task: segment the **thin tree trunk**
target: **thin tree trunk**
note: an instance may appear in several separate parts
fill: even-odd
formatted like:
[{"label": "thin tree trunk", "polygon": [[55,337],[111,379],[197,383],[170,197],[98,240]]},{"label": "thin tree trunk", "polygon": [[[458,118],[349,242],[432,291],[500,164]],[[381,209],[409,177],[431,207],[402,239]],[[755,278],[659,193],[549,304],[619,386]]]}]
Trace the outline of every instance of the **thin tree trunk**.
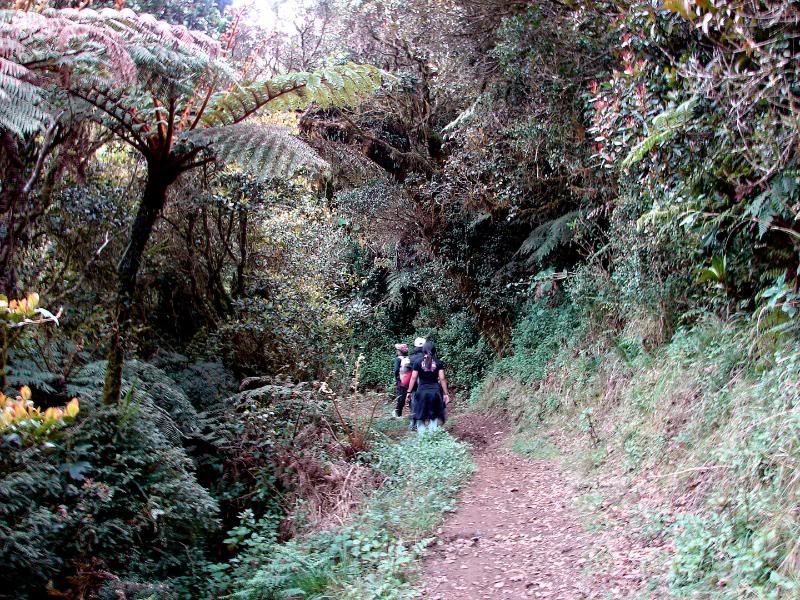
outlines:
[{"label": "thin tree trunk", "polygon": [[108,362],[105,380],[103,399],[105,404],[114,404],[120,400],[123,367],[138,274],[144,250],[149,240],[155,223],[165,203],[168,188],[177,178],[178,172],[172,168],[155,164],[156,161],[149,161],[147,182],[140,201],[136,216],[129,234],[128,244],[117,269],[118,277],[118,286],[115,307],[115,318],[108,353]]},{"label": "thin tree trunk", "polygon": [[34,187],[38,182],[45,165],[56,147],[63,142],[65,138],[58,139],[59,124],[56,118],[44,133],[42,142],[36,148],[35,154],[30,148],[26,151],[20,140],[7,131],[0,131],[0,170],[4,179],[1,185],[0,198],[0,292],[11,298],[19,294],[15,258],[20,241],[24,241],[32,221],[39,217],[49,205],[50,196],[54,188],[59,168],[59,161],[51,159],[46,178],[42,185],[37,202],[32,200]]},{"label": "thin tree trunk", "polygon": [[240,257],[237,266],[237,271],[233,297],[240,298],[244,297],[245,287],[245,271],[248,259],[247,236],[248,221],[247,219],[248,215],[247,210],[239,210],[239,249]]},{"label": "thin tree trunk", "polygon": [[0,194],[0,292],[10,298],[14,298],[17,294],[17,284],[14,260],[17,242],[16,238],[18,213],[18,206],[21,200],[24,185],[23,176],[24,163],[21,159],[17,140],[8,131],[0,131],[0,164],[3,168],[3,175],[2,190]]}]

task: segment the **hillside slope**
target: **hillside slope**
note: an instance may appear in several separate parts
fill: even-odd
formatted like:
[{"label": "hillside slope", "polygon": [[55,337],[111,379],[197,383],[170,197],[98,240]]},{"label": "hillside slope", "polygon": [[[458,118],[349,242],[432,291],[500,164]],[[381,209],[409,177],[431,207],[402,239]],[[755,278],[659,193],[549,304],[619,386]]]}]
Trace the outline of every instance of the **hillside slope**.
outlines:
[{"label": "hillside slope", "polygon": [[637,535],[664,538],[667,550],[652,565],[652,588],[666,586],[675,597],[752,598],[794,598],[800,594],[800,522],[797,512],[800,484],[800,383],[797,376],[800,358],[796,345],[757,334],[750,325],[707,317],[677,332],[662,345],[650,345],[645,333],[653,329],[645,322],[631,322],[622,332],[595,331],[569,303],[554,308],[542,303],[531,305],[515,330],[515,355],[497,362],[473,397],[478,407],[512,417],[518,430],[517,449],[534,455],[551,445],[558,448],[565,461],[583,475],[588,489],[584,499],[596,509],[598,527],[624,526]]}]

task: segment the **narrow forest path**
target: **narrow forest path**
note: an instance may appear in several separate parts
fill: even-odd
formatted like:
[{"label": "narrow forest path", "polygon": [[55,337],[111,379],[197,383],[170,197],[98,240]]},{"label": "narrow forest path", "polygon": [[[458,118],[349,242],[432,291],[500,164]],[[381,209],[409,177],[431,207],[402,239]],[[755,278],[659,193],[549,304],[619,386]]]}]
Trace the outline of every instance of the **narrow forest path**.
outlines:
[{"label": "narrow forest path", "polygon": [[540,598],[564,600],[600,598],[622,598],[639,588],[642,578],[638,571],[638,550],[631,540],[612,531],[592,533],[585,528],[575,507],[575,498],[580,495],[575,482],[554,460],[531,460],[506,449],[507,433],[495,422],[487,418],[466,416],[467,423],[457,422],[455,434],[477,443],[476,450],[477,473],[460,497],[457,510],[439,531],[439,544],[433,545],[424,563],[422,584],[423,598],[453,600],[496,598]]}]

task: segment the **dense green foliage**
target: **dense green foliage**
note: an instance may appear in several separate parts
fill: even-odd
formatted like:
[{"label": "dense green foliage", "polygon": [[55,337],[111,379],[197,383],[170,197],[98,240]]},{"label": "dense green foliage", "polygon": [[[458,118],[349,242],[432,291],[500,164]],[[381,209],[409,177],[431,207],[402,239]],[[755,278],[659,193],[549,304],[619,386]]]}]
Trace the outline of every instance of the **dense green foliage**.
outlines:
[{"label": "dense green foliage", "polygon": [[[27,594],[41,588],[71,563],[88,568],[99,560],[111,570],[124,570],[147,581],[184,570],[187,549],[197,545],[200,537],[218,528],[218,504],[197,480],[192,462],[180,442],[195,427],[196,413],[185,394],[161,371],[149,365],[128,364],[127,377],[132,383],[123,403],[107,408],[93,400],[102,381],[103,365],[90,364],[75,374],[73,391],[79,392],[86,417],[61,432],[49,445],[17,449],[12,441],[3,443],[3,475],[0,491],[3,506],[4,558],[8,568],[4,571],[4,588]],[[78,585],[91,587],[92,581],[81,581]],[[85,577],[89,580],[100,575],[88,573]]]}]

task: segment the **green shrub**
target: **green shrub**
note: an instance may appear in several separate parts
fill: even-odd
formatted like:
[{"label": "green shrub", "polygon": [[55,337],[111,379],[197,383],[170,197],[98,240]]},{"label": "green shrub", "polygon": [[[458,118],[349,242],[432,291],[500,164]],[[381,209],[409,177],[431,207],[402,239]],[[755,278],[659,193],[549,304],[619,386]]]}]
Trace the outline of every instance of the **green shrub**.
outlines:
[{"label": "green shrub", "polygon": [[497,362],[490,372],[490,378],[508,375],[525,384],[541,380],[545,375],[549,363],[568,341],[579,335],[577,314],[572,306],[566,303],[555,306],[551,306],[544,301],[531,303],[526,307],[514,328],[512,336],[513,355]]},{"label": "green shrub", "polygon": [[160,352],[150,362],[155,366],[163,370],[186,395],[194,407],[198,410],[205,410],[222,398],[228,397],[238,391],[238,384],[232,372],[220,362],[212,361],[192,361],[188,357],[174,353]]},{"label": "green shrub", "polygon": [[639,333],[646,345],[660,344],[667,340],[680,317],[688,309],[703,305],[695,281],[695,269],[700,257],[698,240],[673,222],[658,227],[649,222],[643,224],[641,217],[660,200],[653,192],[644,192],[638,185],[629,190],[623,185],[623,193],[618,200],[619,204],[612,215],[609,230],[603,234],[607,243],[594,259],[578,264],[566,282],[565,289],[570,302],[594,330],[621,330],[626,324],[644,321],[652,324]]},{"label": "green shrub", "polygon": [[353,326],[353,332],[344,347],[350,349],[349,353],[341,348],[337,369],[340,373],[342,383],[349,384],[358,355],[363,354],[365,359],[360,368],[360,385],[371,388],[385,389],[393,392],[394,381],[392,369],[393,361],[396,355],[394,344],[406,341],[411,349],[413,338],[409,335],[400,335],[393,332],[390,312],[382,307],[374,308],[362,303],[353,307],[348,319]]},{"label": "green shrub", "polygon": [[709,476],[717,482],[702,512],[681,516],[675,526],[676,553],[672,563],[670,583],[679,594],[712,593],[719,599],[796,597],[800,590],[800,565],[798,541],[800,537],[800,520],[796,512],[799,490],[797,474],[800,470],[800,416],[797,409],[800,404],[800,390],[797,386],[797,374],[800,367],[800,353],[794,350],[776,356],[775,364],[755,382],[744,380],[737,383],[730,393],[736,398],[735,407],[723,428],[719,444],[708,450]]},{"label": "green shrub", "polygon": [[209,571],[214,584],[205,592],[212,598],[232,591],[233,598],[264,599],[300,597],[363,600],[374,598],[411,598],[414,594],[411,582],[413,562],[427,543],[425,539],[441,521],[445,512],[453,509],[457,492],[472,473],[474,468],[467,448],[443,431],[433,435],[407,438],[396,444],[385,443],[374,450],[370,461],[385,479],[383,487],[376,491],[363,511],[353,516],[351,524],[305,536],[280,545],[274,545],[274,527],[272,523],[256,520],[246,514],[235,532],[239,554],[229,562],[210,566]]},{"label": "green shrub", "polygon": [[[101,598],[192,598],[208,587],[204,581],[208,559],[222,547],[235,544],[235,535],[223,540],[221,525],[232,526],[243,510],[260,527],[253,536],[244,517],[238,533],[265,553],[278,549],[278,525],[282,540],[290,533],[283,520],[300,503],[303,486],[312,486],[326,471],[314,469],[336,447],[323,421],[328,406],[311,384],[274,380],[271,384],[225,397],[234,381],[219,363],[191,363],[179,355],[160,356],[158,363],[176,374],[183,387],[153,364],[135,360],[125,363],[124,398],[117,406],[103,406],[97,399],[105,371],[105,362],[92,363],[76,371],[66,383],[67,392],[80,396],[81,411],[75,423],[64,428],[46,445],[22,448],[10,437],[0,439],[0,535],[5,539],[0,554],[6,565],[0,584],[23,595],[40,594],[49,580],[61,592],[73,587],[90,590]],[[115,579],[106,581],[76,574],[90,567],[112,573]],[[199,413],[185,391],[191,392]]]},{"label": "green shrub", "polygon": [[[101,406],[92,394],[81,395],[81,411],[76,421],[48,444],[26,449],[17,447],[13,440],[2,440],[2,459],[0,463],[0,535],[4,540],[0,554],[5,566],[0,581],[4,589],[15,589],[20,594],[40,594],[50,579],[57,589],[70,585],[83,585],[79,578],[69,583],[64,579],[91,564],[121,575],[157,580],[184,573],[195,546],[218,527],[216,503],[196,479],[193,464],[181,445],[181,427],[161,405],[162,400],[128,386],[124,401],[114,406]],[[160,387],[149,386],[155,393],[172,392],[174,398],[186,400],[181,391],[163,382]]]}]

